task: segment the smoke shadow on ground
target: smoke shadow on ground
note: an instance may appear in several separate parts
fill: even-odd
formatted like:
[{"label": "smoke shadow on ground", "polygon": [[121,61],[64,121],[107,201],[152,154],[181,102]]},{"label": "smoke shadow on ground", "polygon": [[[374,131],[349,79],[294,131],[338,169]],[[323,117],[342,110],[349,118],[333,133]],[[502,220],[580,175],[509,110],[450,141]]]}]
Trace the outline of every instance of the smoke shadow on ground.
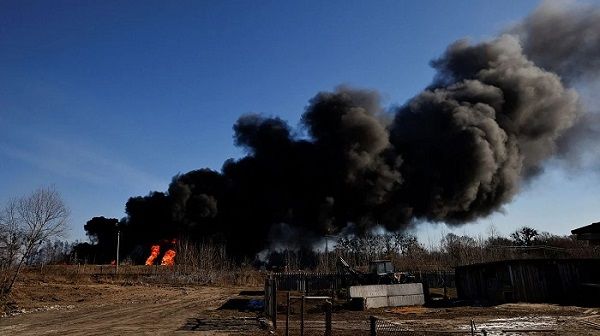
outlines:
[{"label": "smoke shadow on ground", "polygon": [[259,291],[243,290],[245,291],[240,291],[239,296],[258,296],[262,297],[264,295],[264,291]]},{"label": "smoke shadow on ground", "polygon": [[252,299],[248,298],[232,298],[227,301],[220,307],[219,306],[218,310],[232,310],[245,311],[249,311],[249,306]]},{"label": "smoke shadow on ground", "polygon": [[185,324],[176,331],[219,331],[236,332],[255,331],[260,330],[259,322],[255,319],[247,319],[225,318],[214,318],[191,318],[187,319]]},{"label": "smoke shadow on ground", "polygon": [[[259,291],[242,291],[239,296],[231,298],[222,305],[218,310],[236,310],[242,312],[258,312],[263,310],[264,308],[263,292]],[[239,297],[244,296],[246,297]]]},{"label": "smoke shadow on ground", "polygon": [[241,290],[237,296],[228,299],[218,310],[236,310],[242,312],[253,312],[262,311],[264,307],[264,300],[263,302],[264,293],[263,291]]}]

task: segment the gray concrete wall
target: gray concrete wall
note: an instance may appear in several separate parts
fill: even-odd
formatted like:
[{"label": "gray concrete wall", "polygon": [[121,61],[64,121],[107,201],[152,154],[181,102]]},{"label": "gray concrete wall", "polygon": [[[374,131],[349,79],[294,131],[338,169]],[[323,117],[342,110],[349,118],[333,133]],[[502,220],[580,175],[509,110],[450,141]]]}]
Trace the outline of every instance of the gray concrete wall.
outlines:
[{"label": "gray concrete wall", "polygon": [[349,290],[351,298],[364,298],[366,308],[375,308],[391,306],[401,306],[424,305],[424,297],[423,288],[421,283],[411,283],[407,284],[381,285],[351,286]]},{"label": "gray concrete wall", "polygon": [[421,283],[409,283],[405,284],[387,285],[387,296],[397,296],[408,295],[423,294],[423,287]]},{"label": "gray concrete wall", "polygon": [[425,304],[424,295],[422,294],[417,294],[415,295],[392,296],[388,297],[388,306],[396,307],[401,306],[412,306],[423,305]]},{"label": "gray concrete wall", "polygon": [[351,286],[349,290],[351,298],[356,298],[360,297],[364,298],[369,297],[383,297],[388,296],[388,292],[387,285],[366,285],[362,286]]},{"label": "gray concrete wall", "polygon": [[376,308],[385,307],[389,306],[388,301],[388,297],[386,296],[384,297],[371,297],[365,298],[365,308],[369,309],[372,308]]}]

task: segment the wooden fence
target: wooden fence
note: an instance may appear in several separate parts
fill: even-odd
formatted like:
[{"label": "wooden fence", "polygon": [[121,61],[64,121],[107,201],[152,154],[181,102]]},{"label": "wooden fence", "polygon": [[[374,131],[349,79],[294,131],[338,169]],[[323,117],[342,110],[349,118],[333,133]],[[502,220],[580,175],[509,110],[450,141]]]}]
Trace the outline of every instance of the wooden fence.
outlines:
[{"label": "wooden fence", "polygon": [[455,272],[443,271],[434,272],[436,271],[431,271],[429,272],[421,272],[416,274],[417,279],[429,288],[439,288],[448,287],[452,288],[456,287]]},{"label": "wooden fence", "polygon": [[328,292],[334,292],[344,287],[344,276],[339,274],[331,273],[296,272],[286,272],[284,273],[275,273],[271,276],[276,281],[278,290],[289,291],[296,291],[305,293]]}]

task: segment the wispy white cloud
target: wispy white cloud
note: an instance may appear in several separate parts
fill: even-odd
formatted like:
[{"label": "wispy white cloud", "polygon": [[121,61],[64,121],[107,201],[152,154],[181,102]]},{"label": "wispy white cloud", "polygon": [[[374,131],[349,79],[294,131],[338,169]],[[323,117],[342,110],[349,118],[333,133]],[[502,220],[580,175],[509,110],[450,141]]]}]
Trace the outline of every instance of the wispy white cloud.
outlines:
[{"label": "wispy white cloud", "polygon": [[65,177],[79,180],[91,184],[101,186],[125,186],[138,189],[142,187],[148,190],[164,189],[165,181],[126,162],[109,154],[101,153],[106,152],[80,143],[68,142],[60,139],[31,134],[12,135],[9,141],[0,137],[0,154],[10,158],[19,160],[40,169]]}]

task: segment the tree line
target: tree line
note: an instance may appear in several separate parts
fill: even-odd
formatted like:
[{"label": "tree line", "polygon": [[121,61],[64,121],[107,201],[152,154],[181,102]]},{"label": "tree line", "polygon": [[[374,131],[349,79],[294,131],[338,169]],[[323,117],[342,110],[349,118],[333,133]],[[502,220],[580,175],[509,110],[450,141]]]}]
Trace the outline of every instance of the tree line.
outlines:
[{"label": "tree line", "polygon": [[[592,246],[571,236],[556,235],[524,226],[506,236],[501,235],[493,228],[484,236],[475,237],[450,233],[443,235],[437,242],[426,245],[414,235],[406,232],[388,232],[328,237],[327,248],[321,246],[290,249],[267,249],[252,258],[239,259],[231,256],[224,241],[214,240],[178,239],[175,245],[177,252],[176,263],[195,270],[202,270],[209,279],[217,274],[244,267],[273,270],[310,270],[335,273],[339,257],[343,258],[356,268],[365,268],[371,260],[391,259],[398,270],[415,271],[450,270],[459,265],[519,258],[575,258],[600,257],[600,247]],[[52,264],[112,264],[116,258],[117,235],[121,233],[121,262],[125,264],[142,264],[149,252],[146,247],[128,236],[137,233],[130,230],[126,219],[95,217],[89,220],[84,227],[90,242],[71,242],[58,240],[66,228],[69,210],[57,191],[52,187],[38,189],[30,194],[9,200],[0,210],[0,299],[10,293],[21,269],[25,266]]]}]

